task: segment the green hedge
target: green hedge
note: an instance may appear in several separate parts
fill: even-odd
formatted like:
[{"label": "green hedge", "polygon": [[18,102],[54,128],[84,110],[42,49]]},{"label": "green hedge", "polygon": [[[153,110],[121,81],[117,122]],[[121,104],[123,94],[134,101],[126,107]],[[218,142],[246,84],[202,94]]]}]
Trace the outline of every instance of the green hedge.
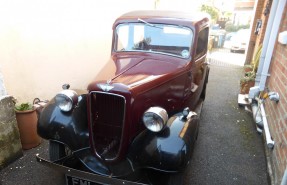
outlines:
[{"label": "green hedge", "polygon": [[235,32],[241,29],[246,29],[250,28],[250,25],[238,25],[238,26],[231,24],[226,24],[225,26],[225,30],[228,32]]}]

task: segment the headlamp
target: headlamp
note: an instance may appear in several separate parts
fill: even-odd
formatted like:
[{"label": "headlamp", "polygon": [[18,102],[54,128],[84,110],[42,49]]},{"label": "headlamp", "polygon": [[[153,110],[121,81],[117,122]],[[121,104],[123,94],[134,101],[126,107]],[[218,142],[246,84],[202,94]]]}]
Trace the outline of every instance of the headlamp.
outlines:
[{"label": "headlamp", "polygon": [[165,109],[164,109],[160,107],[151,107],[144,113],[143,117],[143,121],[147,129],[148,129],[154,132],[158,132],[162,130],[166,124],[168,120],[168,115]]},{"label": "headlamp", "polygon": [[57,105],[62,111],[67,112],[71,111],[73,107],[77,104],[78,100],[78,96],[76,92],[75,91],[66,89],[57,94],[55,98],[55,101]]}]

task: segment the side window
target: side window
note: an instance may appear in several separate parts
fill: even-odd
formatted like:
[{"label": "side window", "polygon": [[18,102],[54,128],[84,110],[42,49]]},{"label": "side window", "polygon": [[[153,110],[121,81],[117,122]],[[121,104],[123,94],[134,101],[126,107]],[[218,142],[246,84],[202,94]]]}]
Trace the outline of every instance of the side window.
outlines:
[{"label": "side window", "polygon": [[197,44],[196,53],[196,58],[200,57],[200,56],[204,55],[207,50],[209,30],[209,28],[206,28],[204,29],[199,32]]}]

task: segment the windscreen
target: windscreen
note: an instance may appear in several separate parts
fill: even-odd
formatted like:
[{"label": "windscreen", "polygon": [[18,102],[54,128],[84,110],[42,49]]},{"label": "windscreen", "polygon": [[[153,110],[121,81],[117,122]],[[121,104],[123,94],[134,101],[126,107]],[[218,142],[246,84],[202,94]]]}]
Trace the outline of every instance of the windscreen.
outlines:
[{"label": "windscreen", "polygon": [[182,27],[173,25],[160,24],[138,23],[119,24],[116,29],[116,41],[114,44],[114,48],[117,52],[124,51],[131,51],[154,52],[164,54],[173,55],[178,56],[184,58],[189,58],[190,52],[192,46],[193,34],[192,30],[186,27]]}]

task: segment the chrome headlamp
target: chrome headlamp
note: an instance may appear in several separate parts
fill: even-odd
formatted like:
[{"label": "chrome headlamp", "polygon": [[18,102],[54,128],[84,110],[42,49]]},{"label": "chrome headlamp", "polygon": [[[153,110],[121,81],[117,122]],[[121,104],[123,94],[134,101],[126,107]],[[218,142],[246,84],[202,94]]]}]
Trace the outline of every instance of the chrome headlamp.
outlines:
[{"label": "chrome headlamp", "polygon": [[158,132],[162,130],[166,124],[168,120],[168,115],[165,109],[164,109],[160,107],[151,107],[144,113],[143,117],[143,121],[147,129],[148,129],[154,132]]},{"label": "chrome headlamp", "polygon": [[55,101],[57,105],[62,111],[67,112],[71,111],[73,107],[77,104],[78,100],[78,96],[76,92],[75,91],[66,89],[57,94],[55,98]]}]

